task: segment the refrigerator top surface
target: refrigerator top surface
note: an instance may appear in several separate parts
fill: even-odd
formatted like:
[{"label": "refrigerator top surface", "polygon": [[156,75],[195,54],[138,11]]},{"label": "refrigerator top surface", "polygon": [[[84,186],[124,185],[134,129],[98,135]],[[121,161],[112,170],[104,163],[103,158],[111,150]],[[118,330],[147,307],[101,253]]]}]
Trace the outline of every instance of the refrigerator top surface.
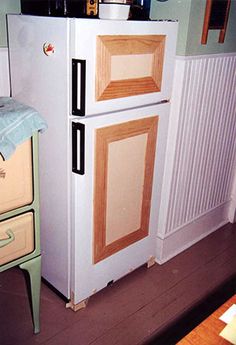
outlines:
[{"label": "refrigerator top surface", "polygon": [[171,27],[178,27],[178,21],[172,20],[118,20],[100,19],[80,18],[60,17],[46,16],[42,16],[23,14],[7,14],[8,17],[14,16],[18,16],[22,19],[26,21],[54,22],[54,23],[62,21],[66,21],[71,23],[84,25],[92,27],[110,27],[114,26],[119,27],[119,26],[128,27],[132,27],[136,28],[138,27],[142,30],[148,27],[158,28],[158,27],[162,28]]}]

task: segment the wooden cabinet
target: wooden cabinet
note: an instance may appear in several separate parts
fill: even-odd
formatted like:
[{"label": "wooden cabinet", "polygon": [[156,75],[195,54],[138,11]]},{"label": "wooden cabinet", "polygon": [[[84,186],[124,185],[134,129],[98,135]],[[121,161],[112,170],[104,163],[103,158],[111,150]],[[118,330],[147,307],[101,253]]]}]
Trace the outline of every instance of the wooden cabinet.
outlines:
[{"label": "wooden cabinet", "polygon": [[0,257],[0,272],[13,267],[18,266],[29,273],[31,286],[31,293],[33,312],[34,332],[39,333],[39,309],[41,270],[40,242],[39,237],[39,201],[38,178],[38,137],[36,133],[34,136],[18,146],[9,160],[3,160],[0,155]]}]

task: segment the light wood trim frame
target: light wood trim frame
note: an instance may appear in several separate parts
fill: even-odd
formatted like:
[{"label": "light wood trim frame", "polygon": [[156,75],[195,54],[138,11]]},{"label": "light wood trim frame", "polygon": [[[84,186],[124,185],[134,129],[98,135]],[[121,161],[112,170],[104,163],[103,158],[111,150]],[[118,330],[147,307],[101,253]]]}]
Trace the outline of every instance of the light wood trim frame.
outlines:
[{"label": "light wood trim frame", "polygon": [[[104,35],[106,36],[97,36],[97,55],[96,78],[96,100],[98,101],[131,96],[148,93],[157,92],[161,91],[162,74],[163,68],[165,41],[166,35],[121,35],[111,36]],[[140,78],[112,81],[111,78],[111,57],[115,55],[132,55],[136,54],[152,54],[153,56],[151,76]]]},{"label": "light wood trim frame", "polygon": [[209,25],[211,10],[212,5],[212,1],[210,0],[211,1],[206,0],[205,16],[204,17],[203,28],[202,33],[201,44],[207,44],[208,35]]},{"label": "light wood trim frame", "polygon": [[218,43],[224,43],[229,14],[231,0],[227,0],[227,6],[225,15],[224,19],[224,23],[223,26],[219,27],[218,26],[212,27],[211,28],[210,23],[212,8],[213,0],[206,0],[206,4],[204,20],[203,29],[202,33],[201,44],[207,44],[208,35],[208,31],[211,30],[220,30],[219,38]]},{"label": "light wood trim frame", "polygon": [[[153,175],[157,134],[158,116],[143,119],[131,121],[98,129],[96,131],[96,145],[95,178],[94,203],[94,253],[93,262],[96,263],[113,254],[141,239],[148,236],[152,188]],[[141,215],[141,224],[140,228],[111,243],[106,244],[106,223],[107,201],[107,194],[108,156],[109,143],[119,140],[125,139],[136,136],[142,134],[147,134],[147,143],[145,157],[145,164],[144,181],[142,202]]]},{"label": "light wood trim frame", "polygon": [[230,8],[231,0],[228,0],[228,2],[226,12],[224,23],[224,25],[222,29],[221,28],[219,36],[219,41],[217,42],[221,43],[225,43],[224,42],[226,31],[228,21],[229,13]]}]

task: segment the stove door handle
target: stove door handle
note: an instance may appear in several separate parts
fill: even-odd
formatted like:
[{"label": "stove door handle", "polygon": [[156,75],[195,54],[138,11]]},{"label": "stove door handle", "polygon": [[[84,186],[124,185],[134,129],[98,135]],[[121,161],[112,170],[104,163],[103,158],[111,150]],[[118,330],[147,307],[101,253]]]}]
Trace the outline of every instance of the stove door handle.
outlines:
[{"label": "stove door handle", "polygon": [[85,125],[81,123],[77,122],[72,122],[72,172],[82,175],[86,174],[85,173]]},{"label": "stove door handle", "polygon": [[86,92],[85,94],[86,86],[86,60],[74,59],[72,59],[72,115],[81,116],[85,116],[85,100]]}]

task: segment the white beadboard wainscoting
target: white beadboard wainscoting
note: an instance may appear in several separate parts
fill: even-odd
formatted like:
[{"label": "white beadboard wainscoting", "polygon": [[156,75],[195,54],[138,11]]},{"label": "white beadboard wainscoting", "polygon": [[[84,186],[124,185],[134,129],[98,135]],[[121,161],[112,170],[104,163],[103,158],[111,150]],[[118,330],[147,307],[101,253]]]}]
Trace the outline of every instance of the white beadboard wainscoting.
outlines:
[{"label": "white beadboard wainscoting", "polygon": [[157,248],[157,262],[163,263],[217,229],[229,221],[233,221],[235,212],[235,189],[233,184],[236,168],[235,164],[236,152],[236,54],[187,57],[177,57],[171,111],[166,160],[158,227]]},{"label": "white beadboard wainscoting", "polygon": [[236,172],[234,178],[233,186],[231,194],[231,199],[229,209],[229,220],[231,223],[235,223],[236,221]]},{"label": "white beadboard wainscoting", "polygon": [[0,96],[9,96],[10,94],[9,72],[8,53],[8,48],[0,48]]}]

